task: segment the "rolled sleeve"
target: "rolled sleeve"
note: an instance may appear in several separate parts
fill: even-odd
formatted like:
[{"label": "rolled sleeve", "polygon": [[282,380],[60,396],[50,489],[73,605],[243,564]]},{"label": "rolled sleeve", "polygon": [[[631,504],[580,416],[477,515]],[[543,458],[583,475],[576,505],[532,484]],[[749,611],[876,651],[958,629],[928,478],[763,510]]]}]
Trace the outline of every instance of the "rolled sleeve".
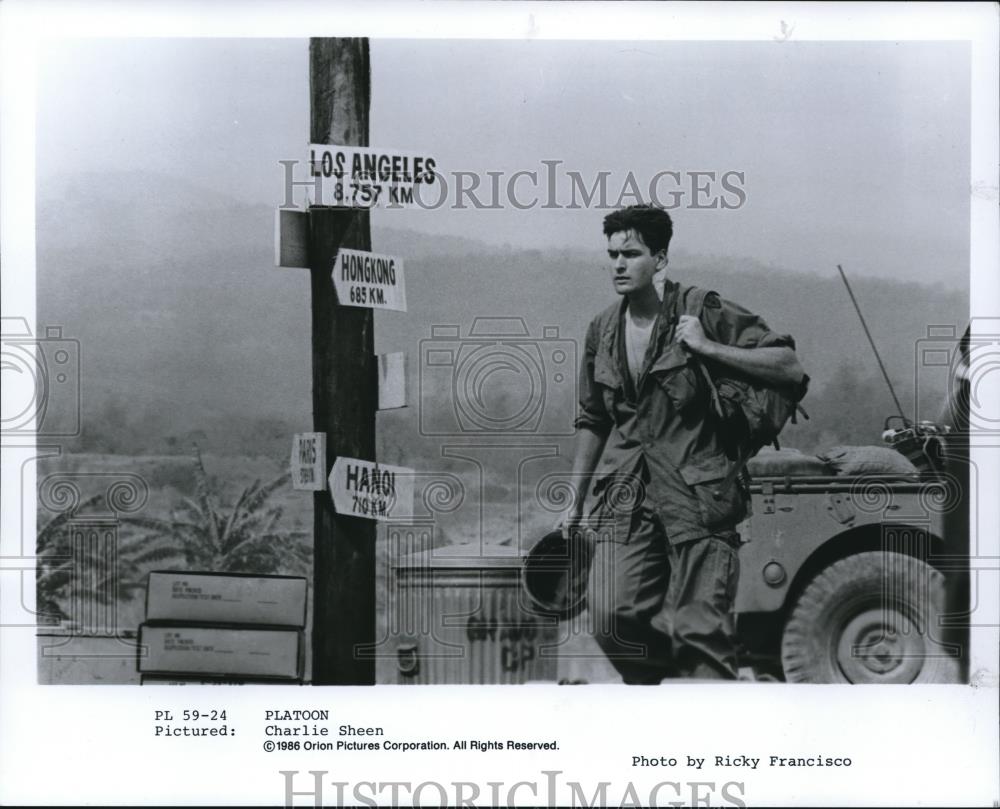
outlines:
[{"label": "rolled sleeve", "polygon": [[580,398],[577,415],[574,424],[577,429],[585,428],[600,435],[607,435],[612,426],[613,421],[606,408],[601,387],[594,379],[594,366],[598,343],[598,321],[591,322],[586,335],[584,355],[580,366],[579,383]]}]

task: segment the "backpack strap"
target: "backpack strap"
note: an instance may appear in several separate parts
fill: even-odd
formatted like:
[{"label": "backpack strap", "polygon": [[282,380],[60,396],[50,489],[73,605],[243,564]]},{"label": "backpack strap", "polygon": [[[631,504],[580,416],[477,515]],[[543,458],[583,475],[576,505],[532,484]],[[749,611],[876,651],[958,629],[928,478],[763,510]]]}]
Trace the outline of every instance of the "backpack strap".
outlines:
[{"label": "backpack strap", "polygon": [[[683,313],[701,319],[705,300],[712,291],[693,286],[685,287],[680,293],[679,298],[680,308]],[[709,391],[711,403],[716,414],[722,421],[725,417],[718,390],[707,368],[700,358],[692,354],[694,364],[705,380]]]},{"label": "backpack strap", "polygon": [[[681,293],[680,300],[684,313],[701,319],[705,300],[712,291],[692,286],[684,289]],[[715,500],[720,500],[734,483],[736,479],[745,476],[745,467],[749,453],[743,452],[731,466],[727,474],[720,482],[717,488],[713,490],[711,494]],[[726,419],[717,387],[708,369],[698,356],[692,355],[696,366],[700,371],[707,384],[713,408],[721,420]]]},{"label": "backpack strap", "polygon": [[704,307],[704,302],[707,296],[713,293],[709,290],[693,286],[687,286],[680,293],[680,302],[683,313],[700,318]]}]

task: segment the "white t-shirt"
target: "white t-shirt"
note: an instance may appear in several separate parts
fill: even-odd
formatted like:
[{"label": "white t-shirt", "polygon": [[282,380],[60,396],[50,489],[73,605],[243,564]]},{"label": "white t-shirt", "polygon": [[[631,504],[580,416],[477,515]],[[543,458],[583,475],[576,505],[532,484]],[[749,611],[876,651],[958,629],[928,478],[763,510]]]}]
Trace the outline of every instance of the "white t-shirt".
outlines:
[{"label": "white t-shirt", "polygon": [[637,325],[630,312],[626,310],[625,337],[627,360],[629,369],[633,382],[637,383],[643,366],[646,353],[656,320],[655,318],[644,326]]}]

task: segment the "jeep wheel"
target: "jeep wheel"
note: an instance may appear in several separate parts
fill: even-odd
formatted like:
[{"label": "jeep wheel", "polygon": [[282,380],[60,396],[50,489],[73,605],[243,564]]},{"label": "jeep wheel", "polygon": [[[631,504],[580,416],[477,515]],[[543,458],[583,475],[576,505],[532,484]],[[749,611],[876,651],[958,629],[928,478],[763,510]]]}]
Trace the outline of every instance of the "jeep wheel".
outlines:
[{"label": "jeep wheel", "polygon": [[783,633],[781,657],[787,681],[819,683],[953,683],[959,681],[959,662],[941,644],[937,617],[943,610],[945,595],[943,574],[919,560],[902,554],[876,551],[856,554],[831,564],[808,583],[793,607]]}]

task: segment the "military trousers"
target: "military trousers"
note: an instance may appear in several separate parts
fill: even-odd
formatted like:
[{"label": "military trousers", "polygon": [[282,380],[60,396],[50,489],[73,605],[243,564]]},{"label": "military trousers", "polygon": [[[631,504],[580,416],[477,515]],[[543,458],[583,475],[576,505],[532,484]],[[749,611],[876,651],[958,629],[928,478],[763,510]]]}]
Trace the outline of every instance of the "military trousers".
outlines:
[{"label": "military trousers", "polygon": [[626,684],[657,684],[667,677],[706,679],[735,679],[737,675],[737,645],[733,607],[739,578],[738,539],[736,535],[713,535],[671,546],[659,517],[652,511],[641,507],[634,512],[627,535],[597,538],[588,585],[588,602],[595,638]]}]

